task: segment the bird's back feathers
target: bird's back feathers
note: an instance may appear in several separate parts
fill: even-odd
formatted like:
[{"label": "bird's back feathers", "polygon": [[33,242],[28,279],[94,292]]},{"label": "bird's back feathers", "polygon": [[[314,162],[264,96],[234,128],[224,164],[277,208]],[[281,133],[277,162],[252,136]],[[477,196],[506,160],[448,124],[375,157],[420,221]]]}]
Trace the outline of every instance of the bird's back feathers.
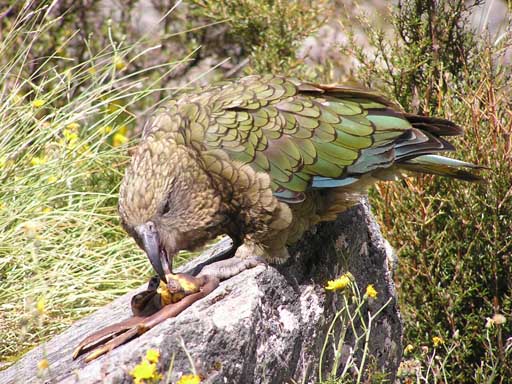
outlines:
[{"label": "bird's back feathers", "polygon": [[172,102],[148,129],[146,135],[162,131],[174,133],[177,141],[194,149],[201,155],[221,150],[233,161],[249,164],[255,171],[268,173],[271,177],[272,189],[276,197],[290,203],[303,201],[307,190],[313,188],[340,188],[355,184],[364,176],[370,174],[378,179],[388,169],[431,173],[470,180],[480,179],[472,170],[478,167],[468,163],[455,161],[441,156],[431,156],[438,152],[451,151],[455,148],[442,137],[462,134],[462,129],[448,120],[404,113],[395,105],[374,92],[345,86],[312,84],[269,75],[247,77],[208,88],[199,93],[182,96],[177,102]]}]

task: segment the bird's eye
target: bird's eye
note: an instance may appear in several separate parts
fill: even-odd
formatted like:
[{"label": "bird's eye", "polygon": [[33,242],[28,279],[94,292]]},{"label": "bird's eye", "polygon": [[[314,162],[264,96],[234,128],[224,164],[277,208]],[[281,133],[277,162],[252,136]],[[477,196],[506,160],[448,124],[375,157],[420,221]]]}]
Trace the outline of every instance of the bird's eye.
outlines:
[{"label": "bird's eye", "polygon": [[162,209],[162,215],[163,215],[167,214],[170,210],[170,204],[168,199]]}]

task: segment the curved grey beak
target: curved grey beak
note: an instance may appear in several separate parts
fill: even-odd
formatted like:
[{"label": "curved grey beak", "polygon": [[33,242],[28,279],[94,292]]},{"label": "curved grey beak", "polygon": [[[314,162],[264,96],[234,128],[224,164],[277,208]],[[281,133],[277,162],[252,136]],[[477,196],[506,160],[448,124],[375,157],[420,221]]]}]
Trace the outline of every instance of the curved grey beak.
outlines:
[{"label": "curved grey beak", "polygon": [[170,269],[165,250],[160,245],[160,237],[153,222],[148,222],[135,227],[135,229],[142,242],[143,247],[153,268],[163,282],[167,282],[166,274],[170,273]]}]

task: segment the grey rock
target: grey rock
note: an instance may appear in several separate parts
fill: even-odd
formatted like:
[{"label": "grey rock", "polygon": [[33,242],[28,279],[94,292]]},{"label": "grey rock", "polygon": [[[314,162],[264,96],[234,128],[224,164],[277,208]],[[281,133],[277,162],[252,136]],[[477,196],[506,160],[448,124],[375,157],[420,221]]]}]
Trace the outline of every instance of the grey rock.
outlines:
[{"label": "grey rock", "polygon": [[[129,301],[135,292],[124,295],[109,305],[77,322],[66,331],[28,353],[17,363],[0,373],[0,384],[33,382],[64,383],[124,383],[133,382],[129,373],[151,347],[160,350],[159,370],[166,379],[172,360],[173,366],[169,382],[175,382],[183,374],[190,373],[192,363],[207,383],[292,383],[312,383],[318,380],[319,358],[330,325],[336,312],[341,306],[343,295],[337,292],[326,292],[323,288],[327,282],[350,270],[362,292],[371,282],[378,291],[378,297],[364,306],[362,313],[374,313],[390,299],[388,304],[373,322],[366,362],[372,365],[374,371],[384,372],[389,381],[393,383],[401,358],[401,342],[402,328],[390,266],[394,264],[392,250],[382,237],[378,226],[371,215],[368,203],[365,201],[341,215],[335,222],[321,224],[291,249],[292,259],[285,264],[278,266],[260,266],[246,271],[224,282],[210,295],[190,307],[177,317],[168,320],[141,336],[88,364],[83,363],[83,358],[73,361],[71,357],[72,350],[88,334],[107,325],[130,316]],[[353,351],[354,336],[349,331],[342,349],[340,366],[344,366],[347,358],[351,357],[359,364],[362,357],[361,347]],[[188,271],[231,245],[229,240],[224,240],[181,269]],[[333,348],[329,344],[325,351],[323,373],[330,372],[334,360]],[[43,377],[37,377],[37,363],[44,358],[49,360],[49,368]],[[356,332],[360,332],[360,323],[356,323]],[[335,326],[334,333],[339,334],[340,328]]]}]

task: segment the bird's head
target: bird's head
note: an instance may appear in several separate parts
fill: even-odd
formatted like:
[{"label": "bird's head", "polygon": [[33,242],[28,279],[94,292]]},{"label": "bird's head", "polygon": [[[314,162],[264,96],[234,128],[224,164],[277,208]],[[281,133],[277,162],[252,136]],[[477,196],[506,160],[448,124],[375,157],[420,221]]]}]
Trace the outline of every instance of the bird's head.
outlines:
[{"label": "bird's head", "polygon": [[123,227],[146,253],[155,271],[162,281],[169,281],[169,277],[172,272],[172,259],[179,250],[190,250],[202,245],[216,235],[211,229],[218,219],[220,198],[213,187],[211,180],[189,148],[165,140],[149,137],[140,144],[132,159],[131,164],[127,169],[120,189],[119,210]]}]

